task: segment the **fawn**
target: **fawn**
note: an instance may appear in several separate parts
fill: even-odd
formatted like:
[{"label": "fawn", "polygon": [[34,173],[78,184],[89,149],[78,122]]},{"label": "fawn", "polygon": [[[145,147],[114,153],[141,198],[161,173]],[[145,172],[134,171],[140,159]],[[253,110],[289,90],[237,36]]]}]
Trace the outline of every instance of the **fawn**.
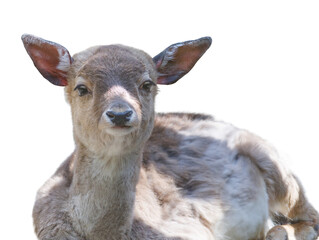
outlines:
[{"label": "fawn", "polygon": [[[208,115],[187,113],[177,113],[155,114],[154,104],[158,84],[172,84],[188,73],[211,45],[211,37],[173,44],[153,58],[142,51],[122,45],[112,45],[92,47],[71,57],[67,49],[60,45],[25,33],[22,37],[24,45],[34,64],[41,74],[54,85],[64,86],[67,100],[71,107],[75,145],[75,150],[38,192],[33,212],[35,231],[39,239],[79,240],[128,239],[210,239],[215,240],[236,239],[240,240],[259,239],[278,240],[293,239],[308,240],[317,239],[319,215],[307,200],[300,182],[280,161],[280,157],[275,148],[261,138],[245,130],[239,129],[230,124],[219,121]],[[267,223],[270,218],[277,224],[269,231]]]}]

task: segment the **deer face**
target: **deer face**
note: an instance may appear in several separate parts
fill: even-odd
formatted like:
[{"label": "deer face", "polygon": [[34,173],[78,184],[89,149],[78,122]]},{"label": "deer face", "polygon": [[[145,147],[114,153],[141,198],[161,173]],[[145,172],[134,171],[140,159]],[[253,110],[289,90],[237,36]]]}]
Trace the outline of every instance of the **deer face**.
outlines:
[{"label": "deer face", "polygon": [[200,57],[204,54],[211,44],[211,39],[207,37],[196,40],[173,44],[153,58],[139,50],[119,45],[99,46],[90,48],[71,57],[67,49],[60,45],[31,35],[22,35],[24,45],[34,64],[41,74],[52,83],[59,86],[65,86],[66,97],[71,106],[75,141],[95,153],[100,152],[106,149],[117,154],[134,149],[145,142],[151,134],[154,120],[154,101],[157,90],[157,84],[170,84],[174,83],[191,70]]},{"label": "deer face", "polygon": [[153,126],[154,116],[154,101],[157,90],[157,73],[152,58],[141,51],[123,46],[104,46],[91,49],[75,55],[68,77],[68,84],[65,89],[67,98],[71,106],[73,119],[74,131],[75,136],[83,143],[90,142],[90,145],[102,145],[108,146],[112,143],[120,144],[129,146],[133,143],[140,143],[146,141],[150,134]]}]

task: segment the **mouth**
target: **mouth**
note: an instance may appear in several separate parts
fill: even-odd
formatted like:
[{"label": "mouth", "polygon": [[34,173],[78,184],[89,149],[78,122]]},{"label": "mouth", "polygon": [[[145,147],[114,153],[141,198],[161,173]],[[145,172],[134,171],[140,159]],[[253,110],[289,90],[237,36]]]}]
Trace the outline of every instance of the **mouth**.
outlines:
[{"label": "mouth", "polygon": [[123,125],[119,126],[116,125],[110,128],[117,129],[129,129],[133,127],[131,126],[125,126],[127,125],[121,126]]},{"label": "mouth", "polygon": [[134,131],[135,128],[132,126],[123,125],[119,126],[113,125],[115,126],[111,126],[107,128],[106,127],[106,131],[110,134],[116,136],[124,136],[129,134]]}]

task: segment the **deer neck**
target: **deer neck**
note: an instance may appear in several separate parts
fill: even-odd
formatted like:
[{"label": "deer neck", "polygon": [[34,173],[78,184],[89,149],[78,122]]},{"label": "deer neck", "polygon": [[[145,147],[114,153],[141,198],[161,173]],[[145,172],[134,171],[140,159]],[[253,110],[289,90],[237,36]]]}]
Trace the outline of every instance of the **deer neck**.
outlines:
[{"label": "deer neck", "polygon": [[74,175],[70,191],[70,208],[71,215],[79,232],[85,232],[88,239],[126,239],[130,232],[133,216],[133,210],[135,198],[135,190],[138,179],[142,155],[141,149],[138,150],[111,156],[104,154],[97,155],[89,151],[82,145],[77,147],[74,165]]}]

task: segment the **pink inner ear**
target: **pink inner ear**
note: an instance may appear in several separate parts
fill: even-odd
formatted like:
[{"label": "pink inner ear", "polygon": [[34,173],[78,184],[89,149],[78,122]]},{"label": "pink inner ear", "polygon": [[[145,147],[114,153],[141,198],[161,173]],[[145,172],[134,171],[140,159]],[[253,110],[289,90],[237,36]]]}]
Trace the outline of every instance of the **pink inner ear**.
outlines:
[{"label": "pink inner ear", "polygon": [[[183,46],[183,47],[177,50],[174,54],[174,55],[173,59],[177,60],[174,64],[170,63],[166,67],[166,72],[167,73],[162,76],[161,77],[161,72],[157,80],[157,84],[162,84],[166,85],[175,83],[179,79],[190,71],[196,63],[199,58],[203,55],[203,51],[200,49],[193,48],[188,46]],[[162,61],[158,61],[155,67],[159,68],[162,63]]]},{"label": "pink inner ear", "polygon": [[175,56],[179,60],[178,64],[178,68],[186,73],[190,71],[196,63],[197,61],[204,53],[201,48],[194,48],[189,46],[185,46],[178,51],[177,52]]},{"label": "pink inner ear", "polygon": [[34,45],[29,49],[29,53],[35,65],[41,74],[52,83],[59,86],[66,86],[67,82],[66,78],[68,73],[64,71],[59,69],[58,66],[60,62],[60,55],[57,49],[53,46],[47,45],[45,46],[45,50],[36,45]]},{"label": "pink inner ear", "polygon": [[35,37],[31,35],[23,35],[22,38],[25,47],[34,64],[45,79],[49,80],[53,84],[60,86],[67,86],[67,73],[71,64],[71,58],[67,50],[62,46],[58,44],[39,38]]}]

